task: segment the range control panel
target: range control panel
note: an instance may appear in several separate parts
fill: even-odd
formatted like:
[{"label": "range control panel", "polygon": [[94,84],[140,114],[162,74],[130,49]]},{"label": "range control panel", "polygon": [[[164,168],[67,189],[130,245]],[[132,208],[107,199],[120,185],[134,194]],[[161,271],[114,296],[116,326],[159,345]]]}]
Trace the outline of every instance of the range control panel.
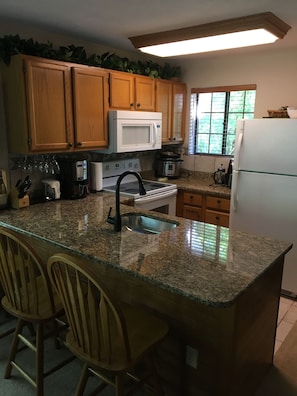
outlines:
[{"label": "range control panel", "polygon": [[137,172],[141,171],[140,163],[140,159],[127,159],[123,160],[104,162],[103,165],[103,178],[105,178],[117,176],[121,175],[122,173],[129,170]]}]

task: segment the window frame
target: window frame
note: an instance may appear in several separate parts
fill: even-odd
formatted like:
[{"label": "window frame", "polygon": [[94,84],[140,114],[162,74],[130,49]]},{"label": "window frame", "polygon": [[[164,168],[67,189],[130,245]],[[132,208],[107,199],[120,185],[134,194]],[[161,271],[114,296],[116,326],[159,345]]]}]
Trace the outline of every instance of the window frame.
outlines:
[{"label": "window frame", "polygon": [[[215,93],[222,92],[229,96],[232,91],[243,91],[256,90],[257,88],[256,84],[245,84],[243,85],[217,86],[213,87],[195,88],[191,88],[191,102],[190,115],[189,138],[189,154],[206,155],[230,155],[222,152],[220,153],[202,153],[204,152],[196,153],[195,149],[197,144],[196,140],[197,136],[196,129],[197,131],[197,116],[194,120],[192,117],[192,94],[197,94],[198,95],[202,93]],[[225,108],[224,117],[224,124],[226,120],[226,110]]]}]

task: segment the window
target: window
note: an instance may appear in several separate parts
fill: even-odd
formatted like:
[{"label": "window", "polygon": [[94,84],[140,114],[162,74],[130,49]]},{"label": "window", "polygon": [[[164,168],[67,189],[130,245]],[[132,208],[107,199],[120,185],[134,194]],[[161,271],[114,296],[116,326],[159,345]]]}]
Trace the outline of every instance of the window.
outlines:
[{"label": "window", "polygon": [[250,119],[254,118],[254,112],[256,92],[256,85],[249,85],[247,86],[221,87],[200,89],[192,89],[191,94],[190,134],[189,137],[189,154],[205,154],[232,155],[234,146],[236,129],[237,118]]}]

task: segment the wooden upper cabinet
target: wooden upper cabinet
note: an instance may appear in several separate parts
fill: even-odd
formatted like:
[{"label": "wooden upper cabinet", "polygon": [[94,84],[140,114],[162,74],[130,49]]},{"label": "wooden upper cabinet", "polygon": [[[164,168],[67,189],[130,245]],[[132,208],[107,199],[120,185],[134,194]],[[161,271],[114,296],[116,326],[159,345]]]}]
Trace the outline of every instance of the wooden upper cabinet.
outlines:
[{"label": "wooden upper cabinet", "polygon": [[24,64],[25,82],[27,98],[28,124],[28,143],[31,151],[56,151],[65,150],[73,146],[73,123],[71,89],[71,69],[67,65],[51,63],[44,60],[39,60],[25,59]]},{"label": "wooden upper cabinet", "polygon": [[134,80],[135,84],[135,109],[143,111],[155,111],[155,82],[152,78],[143,76],[136,76]]},{"label": "wooden upper cabinet", "polygon": [[71,86],[71,73],[70,68],[67,64],[60,62],[54,62],[45,59],[21,55],[12,56],[9,67],[1,63],[1,68],[3,84],[3,95],[6,120],[8,147],[9,152],[16,153],[53,152],[66,151],[71,149],[73,133],[72,97]]},{"label": "wooden upper cabinet", "polygon": [[73,82],[74,122],[74,129],[75,133],[74,141],[75,147],[83,149],[107,147],[108,143],[107,130],[108,89],[108,72],[97,68],[89,67],[83,68],[76,67],[72,68]]},{"label": "wooden upper cabinet", "polygon": [[184,140],[185,128],[185,117],[186,97],[187,91],[185,83],[173,83],[173,108],[172,113],[173,117],[172,124],[172,139],[175,141],[181,142]]},{"label": "wooden upper cabinet", "polygon": [[110,107],[118,109],[130,110],[134,108],[134,76],[126,73],[114,72],[110,72],[109,81],[110,96],[109,97]]},{"label": "wooden upper cabinet", "polygon": [[1,65],[8,140],[8,150],[12,153],[23,153],[64,152],[76,150],[106,148],[108,144],[107,137],[108,130],[107,123],[108,99],[108,72],[102,69],[23,55],[16,55],[11,58],[10,66]]},{"label": "wooden upper cabinet", "polygon": [[167,80],[156,80],[156,111],[162,111],[162,143],[182,142],[184,138],[185,118],[186,84]]},{"label": "wooden upper cabinet", "polygon": [[110,71],[109,83],[110,93],[109,104],[111,108],[117,109],[128,110],[151,111],[155,111],[155,81],[149,77],[143,76],[137,76],[124,72]]},{"label": "wooden upper cabinet", "polygon": [[156,111],[162,112],[162,142],[168,142],[171,137],[172,113],[172,82],[165,80],[156,80]]}]

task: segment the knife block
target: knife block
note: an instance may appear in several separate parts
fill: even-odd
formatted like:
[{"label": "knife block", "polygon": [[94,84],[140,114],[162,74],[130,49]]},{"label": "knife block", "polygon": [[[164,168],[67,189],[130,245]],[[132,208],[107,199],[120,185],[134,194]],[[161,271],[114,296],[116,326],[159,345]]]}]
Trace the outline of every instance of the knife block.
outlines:
[{"label": "knife block", "polygon": [[15,188],[13,188],[11,192],[11,207],[15,209],[19,209],[30,206],[30,201],[29,196],[27,193],[24,197],[20,198],[18,196],[19,193],[17,189]]}]

